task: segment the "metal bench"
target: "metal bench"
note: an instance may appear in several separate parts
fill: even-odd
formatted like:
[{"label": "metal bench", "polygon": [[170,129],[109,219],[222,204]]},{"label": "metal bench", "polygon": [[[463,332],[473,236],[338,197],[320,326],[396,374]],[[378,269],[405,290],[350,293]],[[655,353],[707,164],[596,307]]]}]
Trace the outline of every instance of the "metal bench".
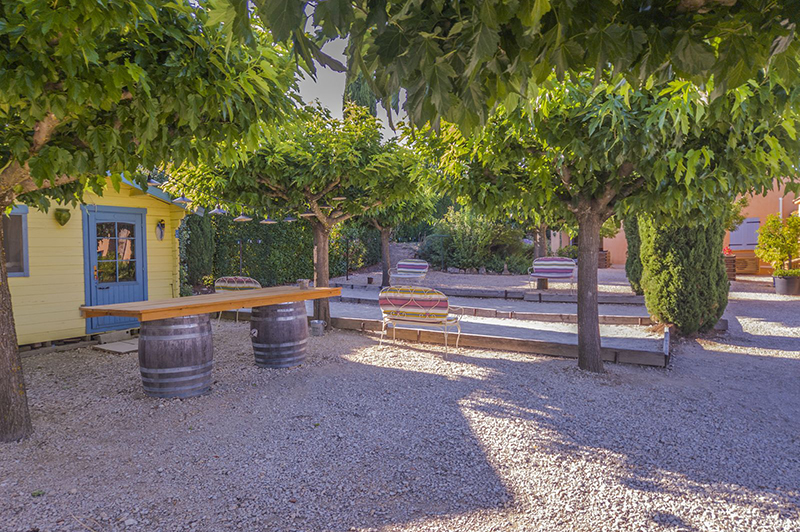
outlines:
[{"label": "metal bench", "polygon": [[[460,320],[463,315],[463,309],[459,307],[451,307],[446,295],[439,291],[433,289],[413,286],[396,286],[383,289],[379,295],[379,304],[383,318],[380,343],[382,344],[388,326],[392,325],[393,337],[393,342],[396,338],[396,328],[397,324],[432,326],[442,328],[444,335],[446,353],[448,348],[448,332],[450,327],[456,327],[458,333],[455,345],[457,349],[461,333]],[[452,310],[456,310],[457,314],[451,314]]]},{"label": "metal bench", "polygon": [[[215,292],[237,291],[258,289],[263,288],[257,280],[248,277],[240,276],[228,276],[219,278],[214,283]],[[236,309],[235,321],[238,322],[239,309]],[[220,311],[218,318],[218,322],[220,321],[222,313]]]},{"label": "metal bench", "polygon": [[532,267],[528,268],[530,288],[533,289],[533,281],[540,279],[569,279],[570,283],[570,289],[573,289],[576,274],[577,266],[576,262],[572,259],[565,257],[542,257],[534,260]]},{"label": "metal bench", "polygon": [[418,283],[422,281],[428,272],[429,266],[426,261],[418,259],[406,259],[398,262],[396,268],[390,269],[390,284],[395,285],[395,281],[398,281],[399,285],[412,283]]}]

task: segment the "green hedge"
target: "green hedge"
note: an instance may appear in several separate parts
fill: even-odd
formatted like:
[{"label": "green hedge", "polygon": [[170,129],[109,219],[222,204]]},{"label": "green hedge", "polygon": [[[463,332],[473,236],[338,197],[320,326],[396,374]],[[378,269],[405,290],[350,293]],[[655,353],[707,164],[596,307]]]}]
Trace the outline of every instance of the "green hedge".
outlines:
[{"label": "green hedge", "polygon": [[689,228],[673,224],[657,225],[648,217],[639,217],[639,232],[641,236],[641,255],[643,270],[641,282],[648,311],[661,323],[674,324],[682,336],[709,330],[716,324],[727,306],[729,285],[722,255],[722,247],[725,230],[722,220],[713,220],[706,225]]},{"label": "green hedge", "polygon": [[[214,279],[225,276],[242,275],[254,278],[264,286],[273,286],[292,283],[301,278],[313,279],[313,239],[310,223],[302,219],[295,222],[264,225],[255,221],[243,223],[233,222],[231,216],[200,216],[192,214],[186,217],[179,232],[181,238],[182,294],[191,294],[191,286],[197,287],[212,283]],[[347,252],[349,243],[350,271],[380,262],[380,233],[375,229],[354,221],[337,226],[332,232],[330,244],[330,277],[344,276],[347,263]]]},{"label": "green hedge", "polygon": [[640,256],[641,240],[639,232],[638,215],[631,215],[624,220],[625,230],[625,235],[627,243],[627,255],[625,269],[628,280],[633,291],[638,295],[643,295],[644,292],[641,284],[642,272],[642,261]]}]

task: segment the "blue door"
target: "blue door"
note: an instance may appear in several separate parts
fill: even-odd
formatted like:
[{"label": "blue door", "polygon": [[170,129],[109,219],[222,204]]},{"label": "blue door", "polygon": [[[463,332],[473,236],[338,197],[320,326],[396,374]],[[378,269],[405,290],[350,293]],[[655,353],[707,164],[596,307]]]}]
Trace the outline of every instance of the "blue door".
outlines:
[{"label": "blue door", "polygon": [[[147,300],[147,291],[145,220],[146,209],[94,206],[83,206],[84,235],[87,305],[93,306]],[[126,317],[100,317],[87,319],[87,333],[133,328],[138,327],[138,320]]]}]

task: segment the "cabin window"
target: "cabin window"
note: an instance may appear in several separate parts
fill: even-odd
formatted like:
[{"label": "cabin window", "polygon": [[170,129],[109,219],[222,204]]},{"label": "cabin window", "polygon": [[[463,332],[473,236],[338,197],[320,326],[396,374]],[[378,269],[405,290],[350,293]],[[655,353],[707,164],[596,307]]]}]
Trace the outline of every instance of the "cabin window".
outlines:
[{"label": "cabin window", "polygon": [[28,209],[24,206],[13,207],[10,215],[2,215],[3,243],[7,271],[9,277],[20,277],[29,275],[28,265],[27,242],[27,215]]}]

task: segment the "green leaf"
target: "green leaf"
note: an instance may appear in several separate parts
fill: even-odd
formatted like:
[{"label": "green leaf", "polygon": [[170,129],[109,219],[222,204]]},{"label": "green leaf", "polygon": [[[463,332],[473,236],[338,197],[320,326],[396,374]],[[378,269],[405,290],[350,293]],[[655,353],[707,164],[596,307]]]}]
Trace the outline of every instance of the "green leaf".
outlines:
[{"label": "green leaf", "polygon": [[713,48],[705,42],[699,42],[691,38],[688,33],[684,33],[675,45],[672,51],[672,64],[679,70],[690,75],[704,75],[710,70],[716,61],[716,57]]}]

